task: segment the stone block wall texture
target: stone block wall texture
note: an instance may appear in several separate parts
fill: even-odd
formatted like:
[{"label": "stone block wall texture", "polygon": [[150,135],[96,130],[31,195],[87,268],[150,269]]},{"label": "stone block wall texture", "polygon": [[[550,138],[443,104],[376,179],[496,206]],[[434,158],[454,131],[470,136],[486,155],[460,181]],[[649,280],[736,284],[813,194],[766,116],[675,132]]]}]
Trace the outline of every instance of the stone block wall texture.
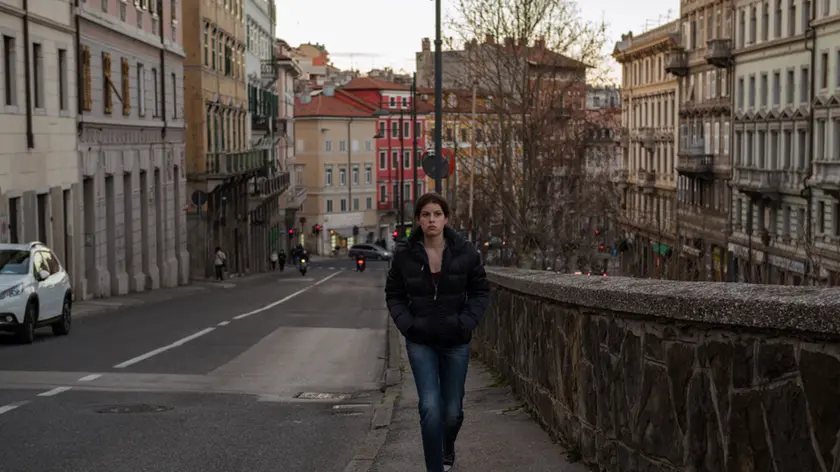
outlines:
[{"label": "stone block wall texture", "polygon": [[484,322],[477,330],[472,348],[487,362],[504,374],[544,427],[568,447],[577,451],[593,471],[619,472],[837,472],[840,465],[840,289],[683,282],[559,275],[539,271],[487,269],[493,285],[491,306]]}]

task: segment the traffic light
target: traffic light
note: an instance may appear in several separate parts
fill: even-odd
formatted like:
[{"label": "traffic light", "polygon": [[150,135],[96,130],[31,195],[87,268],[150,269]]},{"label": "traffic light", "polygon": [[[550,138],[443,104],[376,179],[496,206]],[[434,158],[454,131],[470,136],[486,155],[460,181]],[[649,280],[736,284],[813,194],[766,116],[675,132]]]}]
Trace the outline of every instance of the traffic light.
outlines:
[{"label": "traffic light", "polygon": [[289,229],[288,232],[289,239],[293,239],[294,235],[294,229]]},{"label": "traffic light", "polygon": [[322,230],[322,226],[319,224],[314,224],[312,228],[312,233],[316,235],[320,234],[320,233]]},{"label": "traffic light", "polygon": [[398,236],[398,231],[393,231],[392,236],[395,241],[397,240]]}]

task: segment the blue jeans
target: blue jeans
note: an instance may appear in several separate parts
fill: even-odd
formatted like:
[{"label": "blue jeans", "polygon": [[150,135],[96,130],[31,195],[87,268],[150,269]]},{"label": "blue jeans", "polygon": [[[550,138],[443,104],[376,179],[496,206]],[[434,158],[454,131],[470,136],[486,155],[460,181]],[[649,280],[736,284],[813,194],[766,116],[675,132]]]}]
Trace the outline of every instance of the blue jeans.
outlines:
[{"label": "blue jeans", "polygon": [[454,444],[463,421],[463,399],[465,391],[465,383],[470,357],[470,348],[468,344],[451,347],[439,347],[406,341],[406,345],[409,361],[412,369],[419,398],[419,409],[423,447],[427,472],[443,472],[443,456],[454,452]]}]

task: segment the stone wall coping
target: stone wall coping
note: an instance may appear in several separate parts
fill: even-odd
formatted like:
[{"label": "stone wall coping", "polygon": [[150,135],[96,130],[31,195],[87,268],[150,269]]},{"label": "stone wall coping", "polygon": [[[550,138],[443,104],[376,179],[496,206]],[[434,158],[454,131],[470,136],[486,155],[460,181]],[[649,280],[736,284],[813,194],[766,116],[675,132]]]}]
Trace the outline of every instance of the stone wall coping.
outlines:
[{"label": "stone wall coping", "polygon": [[495,267],[486,267],[488,279],[493,283],[510,290],[563,303],[604,310],[680,321],[727,325],[770,330],[790,330],[827,335],[832,338],[840,337],[840,288],[803,287],[713,282],[689,282],[649,279],[561,274],[545,271]]}]

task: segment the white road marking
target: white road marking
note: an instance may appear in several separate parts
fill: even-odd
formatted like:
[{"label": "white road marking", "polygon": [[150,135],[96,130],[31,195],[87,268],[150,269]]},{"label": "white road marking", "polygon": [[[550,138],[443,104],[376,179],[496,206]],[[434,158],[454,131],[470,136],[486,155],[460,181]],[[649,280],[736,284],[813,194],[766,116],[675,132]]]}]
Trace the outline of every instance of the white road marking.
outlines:
[{"label": "white road marking", "polygon": [[28,401],[22,401],[2,406],[0,406],[0,415],[6,413],[26,404],[30,402]]},{"label": "white road marking", "polygon": [[[198,332],[167,345],[123,362],[114,366],[114,368],[120,369],[128,367],[171,349],[178,347],[192,340],[214,331],[217,327],[209,327]],[[238,315],[233,318],[235,320],[241,319],[270,309],[281,304],[298,295],[325,282],[342,272],[339,271],[325,278],[282,299],[252,311]]]},{"label": "white road marking", "polygon": [[217,326],[225,326],[229,324],[231,322],[229,321],[221,321],[223,322],[219,322]]},{"label": "white road marking", "polygon": [[202,330],[168,345],[154,350],[121,363],[114,366],[114,368],[122,369],[152,357],[166,351],[180,346],[188,342],[213,331],[215,327],[210,327]]},{"label": "white road marking", "polygon": [[51,390],[38,394],[39,397],[49,397],[54,396],[72,389],[71,388],[73,387],[63,386],[61,387],[57,387]]},{"label": "white road marking", "polygon": [[302,293],[323,283],[341,273],[343,271],[339,271],[326,277],[315,283],[289,295],[282,299],[271,303],[255,310],[235,316],[233,319],[236,320],[242,319],[252,315],[260,313],[275,307],[289,300]]},{"label": "white road marking", "polygon": [[101,377],[102,377],[103,374],[99,373],[100,374],[91,374],[78,379],[79,382],[89,382],[97,379]]}]

